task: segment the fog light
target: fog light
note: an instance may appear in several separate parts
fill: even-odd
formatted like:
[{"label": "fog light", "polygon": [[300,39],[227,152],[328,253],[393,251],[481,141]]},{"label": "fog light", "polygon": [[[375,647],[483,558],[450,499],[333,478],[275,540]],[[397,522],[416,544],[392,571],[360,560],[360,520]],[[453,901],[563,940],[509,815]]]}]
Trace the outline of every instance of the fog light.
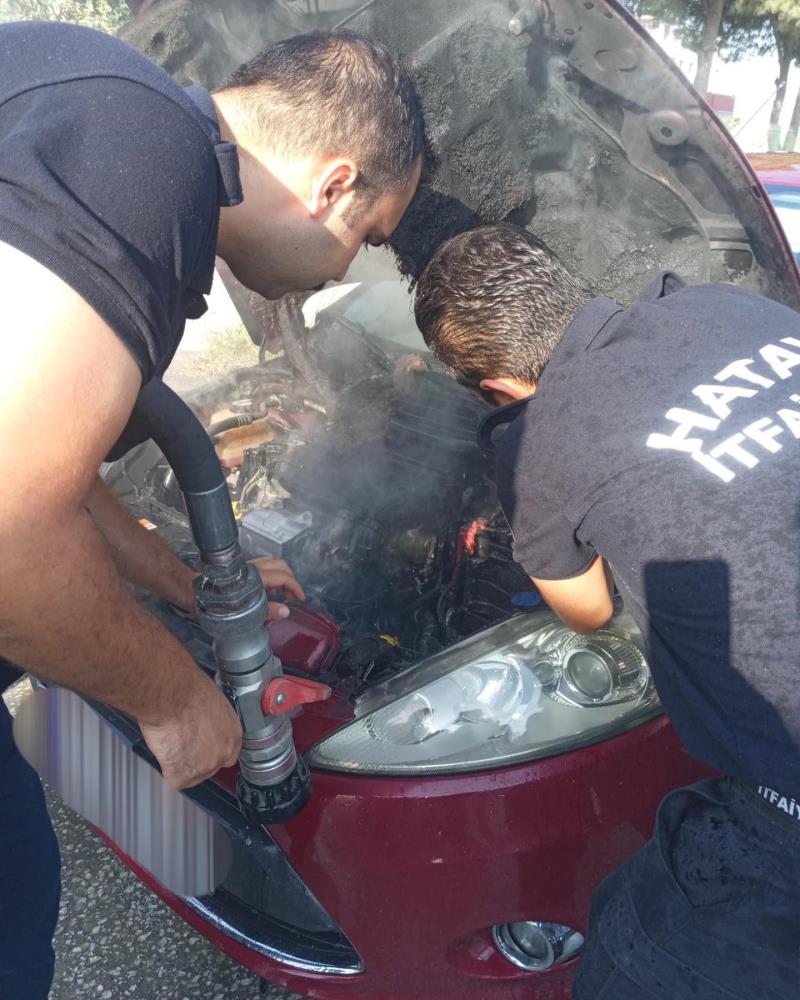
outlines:
[{"label": "fog light", "polygon": [[523,921],[496,925],[492,932],[495,943],[500,952],[513,964],[529,971],[544,971],[567,960],[577,954],[584,942],[583,935],[568,926],[538,921]]}]

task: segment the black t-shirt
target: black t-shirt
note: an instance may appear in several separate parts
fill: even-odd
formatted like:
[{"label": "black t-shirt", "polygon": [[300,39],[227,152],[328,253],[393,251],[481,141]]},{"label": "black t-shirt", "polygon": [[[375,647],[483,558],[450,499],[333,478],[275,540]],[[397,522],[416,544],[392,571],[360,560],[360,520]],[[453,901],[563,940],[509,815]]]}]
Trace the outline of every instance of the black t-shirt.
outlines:
[{"label": "black t-shirt", "polygon": [[598,552],[608,559],[623,600],[647,639],[651,667],[662,703],[687,747],[700,759],[741,779],[777,788],[800,799],[800,315],[772,301],[725,284],[688,287],[668,272],[647,288],[628,310],[603,297],[590,302],[569,327],[545,369],[534,397],[508,414],[513,421],[497,443],[498,487],[514,536],[516,558],[533,578],[562,579],[581,574]]},{"label": "black t-shirt", "polygon": [[73,25],[32,22],[0,26],[0,240],[36,259],[77,291],[123,340],[142,371],[143,382],[164,372],[176,349],[186,320],[202,314],[213,276],[220,206],[241,201],[235,146],[221,142],[208,97],[203,110],[167,73],[118,39]]}]

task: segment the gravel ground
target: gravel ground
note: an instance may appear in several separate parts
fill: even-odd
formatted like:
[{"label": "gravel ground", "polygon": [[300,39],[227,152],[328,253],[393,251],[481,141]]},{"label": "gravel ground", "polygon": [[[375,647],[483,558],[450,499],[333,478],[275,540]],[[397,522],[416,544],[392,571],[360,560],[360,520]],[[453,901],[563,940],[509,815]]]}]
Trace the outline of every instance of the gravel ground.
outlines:
[{"label": "gravel ground", "polygon": [[[61,848],[63,889],[59,922],[55,938],[56,972],[49,1000],[82,1000],[89,997],[116,1000],[263,1000],[301,1000],[294,993],[262,981],[209,944],[140,883],[76,813],[69,809],[56,794],[47,792],[48,805]],[[25,680],[3,695],[12,711],[30,688]]]}]

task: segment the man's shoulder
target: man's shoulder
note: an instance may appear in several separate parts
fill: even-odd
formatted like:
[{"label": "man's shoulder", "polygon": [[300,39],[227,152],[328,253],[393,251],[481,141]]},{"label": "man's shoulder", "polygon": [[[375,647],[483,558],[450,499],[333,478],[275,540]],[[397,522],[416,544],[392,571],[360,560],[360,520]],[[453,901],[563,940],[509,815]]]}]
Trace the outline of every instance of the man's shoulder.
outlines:
[{"label": "man's shoulder", "polygon": [[[211,289],[219,212],[219,177],[212,126],[187,94],[164,71],[121,42],[102,34],[69,26],[18,26],[26,40],[52,41],[52,65],[39,58],[16,77],[4,59],[18,28],[0,29],[0,199],[0,239],[48,267],[77,292],[130,347],[145,377],[149,377],[173,355],[187,302]],[[89,39],[79,52],[69,45],[70,38]]]},{"label": "man's shoulder", "polygon": [[692,285],[679,280],[675,284],[667,286],[663,294],[647,294],[653,290],[653,284],[649,285],[638,299],[625,311],[625,315],[639,315],[648,307],[657,306],[660,310],[691,311],[699,323],[719,310],[740,312],[743,323],[750,314],[777,311],[796,316],[795,312],[787,306],[756,291],[728,282],[708,282]]},{"label": "man's shoulder", "polygon": [[114,36],[98,30],[69,23],[42,21],[25,21],[0,24],[0,53],[2,57],[0,77],[4,91],[10,90],[14,84],[19,89],[70,79],[76,79],[93,71],[99,74],[138,73],[146,78],[172,82],[175,89],[181,89],[169,74],[141,53]]},{"label": "man's shoulder", "polygon": [[159,95],[167,106],[171,105],[178,113],[189,117],[203,131],[208,131],[203,115],[182,87],[162,68],[124,42],[103,32],[77,25],[53,22],[18,22],[0,26],[0,106],[18,97],[35,91],[47,93],[52,87],[54,100],[69,103],[69,95],[80,93],[80,83],[104,80],[109,87],[140,88]]}]

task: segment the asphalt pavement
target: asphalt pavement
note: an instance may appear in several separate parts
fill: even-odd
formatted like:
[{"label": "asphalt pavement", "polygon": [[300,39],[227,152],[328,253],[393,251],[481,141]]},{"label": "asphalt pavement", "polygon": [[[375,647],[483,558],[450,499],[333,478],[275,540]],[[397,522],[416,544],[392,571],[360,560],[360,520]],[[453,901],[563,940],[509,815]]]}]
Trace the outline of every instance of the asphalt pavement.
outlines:
[{"label": "asphalt pavement", "polygon": [[[84,821],[52,792],[47,791],[48,807],[61,847],[63,887],[59,922],[55,938],[56,972],[49,1000],[83,1000],[87,998],[155,1000],[302,1000],[294,993],[264,982],[216,949],[176,915],[132,874]],[[3,695],[12,711],[30,689],[26,680]]]}]

